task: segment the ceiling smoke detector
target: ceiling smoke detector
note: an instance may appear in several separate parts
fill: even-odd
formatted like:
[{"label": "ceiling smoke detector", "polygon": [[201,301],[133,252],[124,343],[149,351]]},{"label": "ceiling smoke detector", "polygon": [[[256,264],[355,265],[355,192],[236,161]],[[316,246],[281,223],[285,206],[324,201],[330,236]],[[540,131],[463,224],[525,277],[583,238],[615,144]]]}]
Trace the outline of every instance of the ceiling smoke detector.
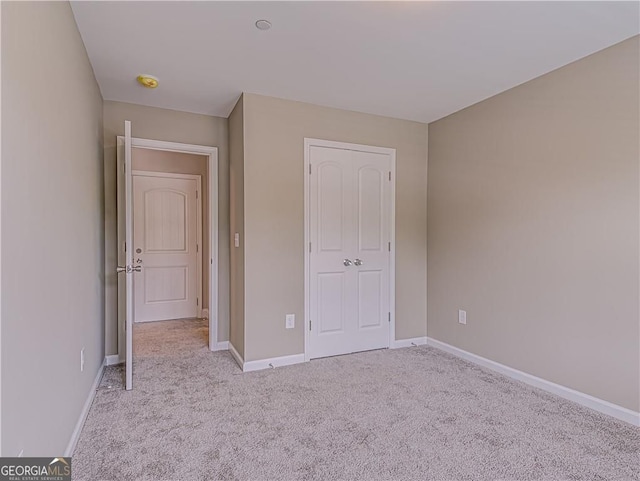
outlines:
[{"label": "ceiling smoke detector", "polygon": [[256,21],[255,26],[260,30],[268,30],[271,28],[272,24],[267,20],[261,19],[263,20],[260,20]]}]

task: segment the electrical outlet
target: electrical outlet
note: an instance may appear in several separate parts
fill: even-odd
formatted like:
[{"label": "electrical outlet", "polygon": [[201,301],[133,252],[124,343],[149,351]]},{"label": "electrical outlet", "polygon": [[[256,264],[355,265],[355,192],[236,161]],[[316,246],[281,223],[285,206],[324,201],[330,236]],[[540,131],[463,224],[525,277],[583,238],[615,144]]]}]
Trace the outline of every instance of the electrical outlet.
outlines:
[{"label": "electrical outlet", "polygon": [[80,371],[83,372],[84,368],[85,360],[84,347],[83,347],[80,352]]},{"label": "electrical outlet", "polygon": [[293,314],[287,314],[286,317],[285,326],[287,329],[291,329],[295,327],[295,315]]},{"label": "electrical outlet", "polygon": [[458,322],[461,324],[465,324],[466,326],[466,314],[467,314],[465,310],[459,310],[458,313]]}]

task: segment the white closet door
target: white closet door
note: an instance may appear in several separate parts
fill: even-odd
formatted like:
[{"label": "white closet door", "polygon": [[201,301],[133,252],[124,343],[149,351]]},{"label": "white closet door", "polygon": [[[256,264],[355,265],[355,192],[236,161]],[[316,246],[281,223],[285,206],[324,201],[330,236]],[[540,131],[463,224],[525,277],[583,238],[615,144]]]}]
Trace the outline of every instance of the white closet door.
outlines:
[{"label": "white closet door", "polygon": [[388,155],[365,152],[352,151],[352,162],[354,171],[355,211],[354,225],[355,229],[354,269],[356,278],[355,335],[352,343],[353,351],[359,351],[378,348],[389,347],[390,295],[390,254],[389,250],[390,232],[390,182],[389,178],[390,160]]},{"label": "white closet door", "polygon": [[390,234],[390,184],[388,178],[390,159],[387,155],[332,148],[312,146],[310,152],[312,174],[310,178],[310,233],[312,247],[310,257],[310,320],[309,357],[314,358],[380,348],[389,347],[389,303],[390,269],[388,245]]}]

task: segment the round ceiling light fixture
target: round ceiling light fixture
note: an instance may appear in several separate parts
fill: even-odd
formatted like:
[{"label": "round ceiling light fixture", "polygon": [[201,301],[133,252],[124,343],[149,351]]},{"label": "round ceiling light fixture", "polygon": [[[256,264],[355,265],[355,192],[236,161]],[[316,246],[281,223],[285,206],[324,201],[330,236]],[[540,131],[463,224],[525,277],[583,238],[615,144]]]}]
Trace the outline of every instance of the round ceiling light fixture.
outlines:
[{"label": "round ceiling light fixture", "polygon": [[142,74],[137,77],[137,80],[139,84],[146,88],[155,89],[159,84],[159,80],[155,77],[150,75]]},{"label": "round ceiling light fixture", "polygon": [[262,19],[257,21],[256,20],[255,26],[260,30],[268,30],[271,28],[272,24],[267,20]]}]

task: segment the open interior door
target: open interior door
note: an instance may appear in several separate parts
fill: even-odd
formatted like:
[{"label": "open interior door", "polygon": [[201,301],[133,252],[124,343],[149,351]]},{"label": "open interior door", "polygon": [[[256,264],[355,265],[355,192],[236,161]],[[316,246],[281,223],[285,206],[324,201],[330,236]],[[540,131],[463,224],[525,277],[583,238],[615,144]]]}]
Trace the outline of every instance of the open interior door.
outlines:
[{"label": "open interior door", "polygon": [[133,273],[141,270],[141,266],[133,264],[133,216],[132,201],[133,197],[132,170],[132,155],[131,122],[125,121],[124,138],[118,138],[118,170],[117,174],[118,184],[118,238],[119,242],[118,251],[118,323],[121,327],[124,323],[124,343],[119,340],[119,353],[125,352],[125,385],[127,390],[132,390],[133,370],[133,326],[134,308]]}]

